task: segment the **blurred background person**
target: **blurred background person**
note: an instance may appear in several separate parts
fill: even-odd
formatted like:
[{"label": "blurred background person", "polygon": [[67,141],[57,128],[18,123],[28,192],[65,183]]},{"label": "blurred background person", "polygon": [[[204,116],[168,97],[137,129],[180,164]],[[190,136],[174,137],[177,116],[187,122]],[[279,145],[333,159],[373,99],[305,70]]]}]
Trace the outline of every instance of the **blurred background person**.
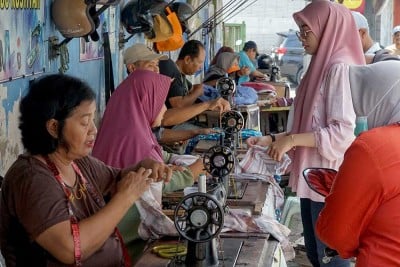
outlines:
[{"label": "blurred background person", "polygon": [[244,82],[250,81],[252,79],[264,79],[268,80],[270,78],[265,74],[264,74],[256,69],[256,67],[254,64],[258,55],[257,44],[253,41],[248,41],[243,45],[243,50],[239,52],[239,66],[242,71],[243,69],[243,73],[244,74],[239,77],[238,82],[239,85]]},{"label": "blurred background person", "polygon": [[363,48],[364,54],[368,55],[372,55],[383,48],[379,43],[374,41],[370,35],[369,32],[369,25],[367,20],[364,15],[359,12],[355,11],[351,11],[357,27],[358,29],[359,34],[361,42]]},{"label": "blurred background person", "polygon": [[385,49],[389,50],[392,54],[400,56],[400,25],[398,25],[394,27],[392,31],[393,40],[393,44],[386,47]]}]

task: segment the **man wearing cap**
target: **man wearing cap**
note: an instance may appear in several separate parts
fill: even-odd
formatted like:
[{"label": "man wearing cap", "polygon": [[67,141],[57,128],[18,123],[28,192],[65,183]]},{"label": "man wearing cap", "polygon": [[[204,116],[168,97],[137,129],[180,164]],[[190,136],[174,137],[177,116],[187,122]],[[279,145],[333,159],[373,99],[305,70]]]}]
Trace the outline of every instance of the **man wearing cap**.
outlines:
[{"label": "man wearing cap", "polygon": [[393,44],[385,48],[386,49],[390,51],[392,55],[400,55],[400,25],[398,25],[394,27],[392,31],[393,37]]},{"label": "man wearing cap", "polygon": [[383,48],[378,42],[374,42],[372,38],[369,33],[369,27],[368,22],[364,15],[359,12],[355,11],[351,11],[357,27],[358,29],[361,42],[365,55],[372,55]]},{"label": "man wearing cap", "polygon": [[159,73],[159,60],[164,60],[168,59],[168,56],[161,54],[154,53],[150,48],[143,44],[135,44],[125,50],[123,55],[124,61],[128,74],[132,73],[136,69],[146,69],[154,72]]},{"label": "man wearing cap", "polygon": [[256,58],[258,54],[257,50],[257,46],[255,42],[253,41],[249,41],[244,44],[243,50],[239,52],[239,66],[241,69],[244,68],[248,68],[248,72],[245,74],[239,77],[238,84],[240,84],[244,82],[250,81],[250,76],[257,78],[261,78],[263,79],[267,78],[266,75],[258,71],[254,65],[253,62]]},{"label": "man wearing cap", "polygon": [[[138,69],[147,70],[159,73],[159,60],[167,60],[168,56],[162,54],[158,54],[154,52],[144,44],[139,43],[133,45],[125,50],[123,55],[126,68],[128,74],[132,73],[133,71]],[[213,131],[211,129],[205,128],[189,130],[179,130],[165,129],[162,127],[153,130],[157,140],[161,143],[170,143],[184,141],[189,139],[200,134],[207,134]],[[170,110],[170,116],[175,116],[182,113],[186,114],[188,112],[188,108],[178,108]],[[182,121],[178,121],[179,124]]]},{"label": "man wearing cap", "polygon": [[367,19],[359,12],[355,11],[352,11],[352,14],[359,32],[360,40],[364,51],[367,64],[375,63],[380,61],[393,60],[400,60],[398,56],[392,54],[388,49],[384,49],[378,42],[374,42],[372,38],[369,34],[369,27]]}]

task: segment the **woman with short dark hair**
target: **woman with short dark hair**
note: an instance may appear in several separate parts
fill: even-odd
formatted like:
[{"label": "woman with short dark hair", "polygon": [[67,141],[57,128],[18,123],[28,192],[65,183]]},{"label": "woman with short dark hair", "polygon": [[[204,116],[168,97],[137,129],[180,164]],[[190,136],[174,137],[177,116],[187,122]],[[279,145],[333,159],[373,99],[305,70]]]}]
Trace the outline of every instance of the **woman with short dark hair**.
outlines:
[{"label": "woman with short dark hair", "polygon": [[153,180],[160,180],[164,172],[167,180],[171,178],[171,170],[164,164],[148,159],[142,161],[136,166],[121,170],[107,166],[100,161],[89,156],[94,144],[97,131],[94,121],[96,108],[95,95],[86,83],[75,78],[59,74],[49,75],[32,82],[27,95],[22,99],[20,107],[20,126],[23,144],[27,152],[19,156],[7,172],[3,183],[0,207],[0,245],[7,266],[78,266],[130,266],[129,258],[125,257],[123,243],[115,227],[136,200],[146,191]]}]

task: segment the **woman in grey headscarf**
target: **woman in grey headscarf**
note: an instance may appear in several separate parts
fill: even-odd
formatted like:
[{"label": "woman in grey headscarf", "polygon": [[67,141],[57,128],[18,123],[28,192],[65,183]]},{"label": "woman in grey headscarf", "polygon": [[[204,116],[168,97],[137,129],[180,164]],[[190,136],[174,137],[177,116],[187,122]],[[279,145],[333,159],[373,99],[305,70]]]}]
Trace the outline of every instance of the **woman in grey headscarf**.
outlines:
[{"label": "woman in grey headscarf", "polygon": [[367,65],[350,66],[349,76],[351,87],[351,91],[354,109],[357,117],[367,116],[368,129],[370,129],[400,121],[400,61],[393,60],[389,60]]},{"label": "woman in grey headscarf", "polygon": [[[203,83],[213,86],[215,86],[216,81],[220,78],[224,77],[228,74],[234,73],[240,69],[238,65],[239,60],[239,56],[237,54],[230,52],[224,52],[219,55],[217,59],[216,64],[210,66],[210,67],[206,73],[204,78]],[[232,77],[233,79],[236,77]]]}]

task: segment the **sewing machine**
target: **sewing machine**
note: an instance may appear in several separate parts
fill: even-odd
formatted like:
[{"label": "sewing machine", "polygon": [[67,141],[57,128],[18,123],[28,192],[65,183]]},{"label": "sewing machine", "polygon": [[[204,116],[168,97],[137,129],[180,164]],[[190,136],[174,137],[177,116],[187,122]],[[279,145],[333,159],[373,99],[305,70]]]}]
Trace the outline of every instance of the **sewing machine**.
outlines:
[{"label": "sewing machine", "polygon": [[[260,214],[265,201],[268,185],[262,181],[246,180],[235,180],[231,174],[237,162],[237,154],[240,149],[239,135],[244,125],[244,118],[238,110],[232,110],[222,114],[220,120],[220,126],[223,130],[219,140],[213,142],[211,146],[203,152],[203,162],[206,170],[209,175],[204,192],[194,192],[184,196],[182,192],[175,192],[163,196],[163,207],[169,210],[169,214],[173,220],[181,240],[185,240],[187,255],[170,259],[168,266],[234,266],[242,264],[252,266],[271,266],[273,264],[265,265],[266,262],[272,262],[272,255],[276,249],[278,242],[269,239],[269,234],[226,233],[220,234],[224,224],[224,216],[226,208],[238,208],[249,209],[252,214]],[[225,86],[221,86],[230,92],[220,94],[231,101],[234,88],[231,83]],[[266,251],[272,254],[266,255]]]}]

